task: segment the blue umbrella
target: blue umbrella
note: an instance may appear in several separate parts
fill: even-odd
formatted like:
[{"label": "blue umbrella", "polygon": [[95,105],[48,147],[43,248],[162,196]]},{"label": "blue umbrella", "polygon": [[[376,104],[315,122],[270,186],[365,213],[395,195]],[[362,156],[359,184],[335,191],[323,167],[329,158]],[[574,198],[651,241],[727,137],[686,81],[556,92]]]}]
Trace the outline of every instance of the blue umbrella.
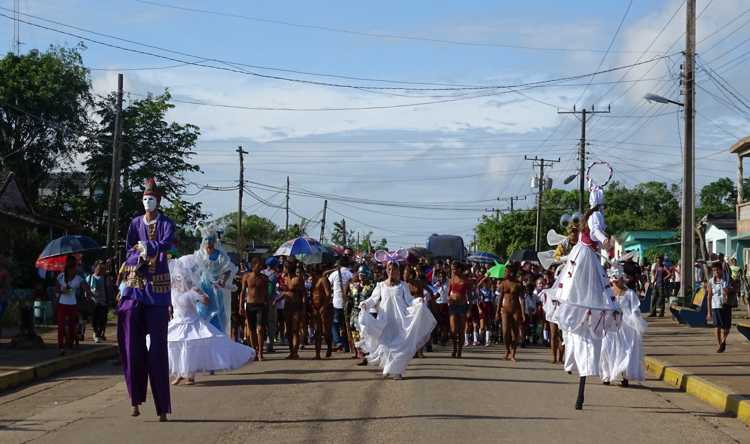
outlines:
[{"label": "blue umbrella", "polygon": [[491,253],[485,252],[478,252],[471,255],[467,258],[468,261],[483,264],[495,264],[496,262],[500,262],[500,258],[496,255]]},{"label": "blue umbrella", "polygon": [[80,235],[68,235],[53,240],[45,246],[38,259],[42,259],[47,258],[79,253],[101,249],[100,245],[94,240],[89,237]]},{"label": "blue umbrella", "polygon": [[322,260],[322,256],[325,250],[322,244],[310,237],[300,237],[286,241],[278,248],[274,254],[274,256],[293,256],[306,263],[318,263]]}]

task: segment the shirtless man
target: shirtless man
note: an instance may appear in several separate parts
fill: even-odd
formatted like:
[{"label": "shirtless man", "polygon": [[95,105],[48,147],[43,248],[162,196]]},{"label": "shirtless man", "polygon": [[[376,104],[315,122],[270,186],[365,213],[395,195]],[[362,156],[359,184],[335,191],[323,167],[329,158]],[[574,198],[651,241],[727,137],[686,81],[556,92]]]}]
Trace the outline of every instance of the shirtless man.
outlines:
[{"label": "shirtless man", "polygon": [[240,307],[240,315],[245,318],[246,327],[250,334],[250,339],[251,345],[256,351],[256,360],[262,361],[264,356],[264,351],[263,347],[268,319],[267,318],[267,305],[269,301],[268,284],[268,277],[261,272],[263,265],[261,260],[257,257],[253,257],[251,263],[251,270],[243,275],[241,282],[241,295],[244,295],[244,302]]},{"label": "shirtless man", "polygon": [[311,315],[310,322],[314,329],[315,333],[314,341],[315,347],[315,359],[319,361],[321,352],[323,337],[327,345],[326,358],[332,357],[332,320],[333,316],[332,295],[332,291],[330,283],[326,277],[322,275],[318,266],[314,266],[311,271],[312,282]]},{"label": "shirtless man", "polygon": [[496,318],[497,320],[501,321],[502,327],[503,338],[506,350],[506,354],[505,359],[515,361],[518,342],[521,338],[521,329],[525,320],[522,284],[517,280],[516,271],[516,267],[509,265],[506,269],[506,276],[501,285],[501,291]]},{"label": "shirtless man", "polygon": [[287,263],[288,269],[288,274],[284,275],[284,284],[282,295],[284,299],[284,315],[286,326],[285,325],[290,352],[287,359],[299,359],[298,351],[300,346],[301,339],[300,330],[303,320],[305,307],[304,296],[306,291],[304,277],[297,272],[299,265],[296,261]]}]

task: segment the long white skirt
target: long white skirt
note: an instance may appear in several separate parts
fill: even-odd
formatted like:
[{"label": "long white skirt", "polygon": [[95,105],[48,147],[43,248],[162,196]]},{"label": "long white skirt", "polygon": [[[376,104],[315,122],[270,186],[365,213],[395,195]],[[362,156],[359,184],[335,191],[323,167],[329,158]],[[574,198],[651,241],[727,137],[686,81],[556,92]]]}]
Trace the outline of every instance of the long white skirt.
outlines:
[{"label": "long white skirt", "polygon": [[618,376],[623,375],[626,379],[636,381],[643,381],[645,378],[645,371],[643,361],[643,349],[640,333],[628,324],[623,323],[617,332],[607,332],[602,341],[601,364],[601,376],[604,381],[614,381]]},{"label": "long white skirt", "polygon": [[577,373],[580,376],[598,376],[600,373],[600,366],[602,343],[601,339],[588,335],[582,335],[569,332],[565,334],[565,358],[564,363],[565,371]]},{"label": "long white skirt", "polygon": [[[612,331],[617,329],[617,323],[613,314],[617,307],[613,299],[611,285],[605,271],[600,263],[600,258],[592,248],[579,242],[573,249],[556,282],[557,287],[553,299],[559,301],[559,307],[554,312],[552,321],[556,323],[564,330],[584,335],[590,335],[600,338],[604,335],[604,331]],[[585,333],[584,328],[590,331]]]},{"label": "long white skirt", "polygon": [[254,349],[234,341],[212,325],[197,317],[193,319],[171,320],[168,329],[168,345],[170,374],[183,377],[190,377],[197,373],[237,369],[255,359],[256,353]]},{"label": "long white skirt", "polygon": [[393,305],[389,305],[375,317],[366,310],[361,311],[359,317],[360,332],[362,339],[356,345],[368,354],[368,363],[378,366],[383,369],[383,375],[402,375],[405,371],[408,364],[414,356],[417,350],[427,343],[437,322],[426,304],[418,301],[407,307],[404,314]]}]

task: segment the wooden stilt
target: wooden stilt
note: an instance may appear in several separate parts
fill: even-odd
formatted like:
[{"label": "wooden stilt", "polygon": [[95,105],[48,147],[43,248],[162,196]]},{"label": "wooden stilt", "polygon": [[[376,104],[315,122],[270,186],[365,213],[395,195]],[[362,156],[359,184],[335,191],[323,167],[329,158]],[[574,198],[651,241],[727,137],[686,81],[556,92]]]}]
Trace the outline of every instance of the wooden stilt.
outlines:
[{"label": "wooden stilt", "polygon": [[578,410],[582,410],[583,405],[584,401],[584,395],[586,382],[586,378],[587,377],[583,376],[579,378],[579,387],[577,400],[575,405],[575,409]]}]

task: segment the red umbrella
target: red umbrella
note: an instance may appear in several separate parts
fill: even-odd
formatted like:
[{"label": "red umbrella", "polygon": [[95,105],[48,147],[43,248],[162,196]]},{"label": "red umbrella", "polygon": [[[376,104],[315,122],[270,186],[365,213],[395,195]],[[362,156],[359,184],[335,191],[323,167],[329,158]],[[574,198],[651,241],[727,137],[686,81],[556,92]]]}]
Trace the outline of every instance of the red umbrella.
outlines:
[{"label": "red umbrella", "polygon": [[[35,266],[39,269],[47,271],[60,272],[64,270],[67,257],[67,255],[63,255],[61,256],[55,256],[44,258],[37,259]],[[82,253],[72,254],[80,264],[82,258]]]}]

